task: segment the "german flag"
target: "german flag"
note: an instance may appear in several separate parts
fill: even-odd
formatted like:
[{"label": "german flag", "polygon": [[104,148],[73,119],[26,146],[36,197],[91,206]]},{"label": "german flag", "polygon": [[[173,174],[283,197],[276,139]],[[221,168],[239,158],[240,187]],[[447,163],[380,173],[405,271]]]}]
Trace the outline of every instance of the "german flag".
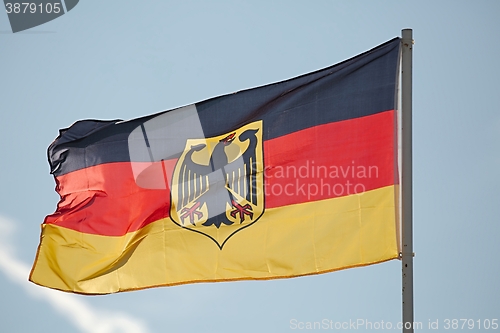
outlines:
[{"label": "german flag", "polygon": [[400,47],[400,38],[395,38],[377,47],[336,65],[288,80],[211,99],[180,108],[132,120],[82,120],[63,130],[48,149],[48,159],[60,199],[56,212],[46,217],[42,227],[40,244],[30,278],[33,283],[64,291],[86,294],[102,294],[186,283],[287,278],[321,273],[377,263],[397,258],[399,253],[397,99]]}]

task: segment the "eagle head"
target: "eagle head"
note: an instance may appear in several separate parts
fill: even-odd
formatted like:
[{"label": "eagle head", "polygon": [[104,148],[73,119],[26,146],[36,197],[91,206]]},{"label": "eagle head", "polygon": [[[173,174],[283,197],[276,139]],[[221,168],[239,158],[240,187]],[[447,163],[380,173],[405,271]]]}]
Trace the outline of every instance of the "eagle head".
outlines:
[{"label": "eagle head", "polygon": [[229,135],[219,141],[219,142],[224,144],[224,146],[226,146],[230,144],[234,140],[235,136],[236,133],[233,133]]}]

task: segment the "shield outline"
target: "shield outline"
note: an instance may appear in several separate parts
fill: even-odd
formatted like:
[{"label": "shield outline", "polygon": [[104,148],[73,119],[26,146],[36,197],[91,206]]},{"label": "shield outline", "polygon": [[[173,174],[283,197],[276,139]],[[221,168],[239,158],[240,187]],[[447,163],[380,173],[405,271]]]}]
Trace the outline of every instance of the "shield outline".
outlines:
[{"label": "shield outline", "polygon": [[[259,120],[239,127],[239,128],[223,134],[209,138],[197,139],[187,139],[184,149],[181,155],[178,159],[173,170],[172,179],[170,186],[170,212],[169,217],[172,222],[181,228],[201,234],[209,238],[222,250],[227,241],[238,232],[249,227],[259,220],[265,211],[264,174],[264,159],[263,142],[262,138],[263,134],[263,121]],[[227,232],[227,235],[220,237],[215,237],[207,232],[202,231],[205,228],[213,228],[213,226],[202,226],[200,221],[195,222],[197,225],[193,227],[188,223],[179,223],[179,213],[176,208],[179,199],[177,195],[178,190],[180,166],[182,166],[186,154],[191,146],[195,144],[206,143],[211,153],[206,156],[210,156],[213,150],[214,142],[217,142],[234,132],[237,137],[248,129],[252,129],[256,130],[257,143],[255,156],[257,169],[256,174],[256,190],[258,202],[255,206],[259,209],[248,222],[227,226],[221,224],[221,228],[227,229],[231,228],[235,230]],[[211,234],[219,234],[219,228]],[[227,190],[233,191],[233,189],[226,187]],[[226,209],[226,216],[230,212]],[[239,146],[241,149],[241,141]],[[214,172],[221,170],[219,169]]]}]

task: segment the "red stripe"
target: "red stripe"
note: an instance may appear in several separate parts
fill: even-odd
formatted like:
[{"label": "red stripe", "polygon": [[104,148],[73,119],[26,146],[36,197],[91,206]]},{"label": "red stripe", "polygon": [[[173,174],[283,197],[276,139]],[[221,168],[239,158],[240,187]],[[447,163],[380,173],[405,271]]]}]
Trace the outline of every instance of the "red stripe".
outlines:
[{"label": "red stripe", "polygon": [[56,178],[56,191],[60,194],[61,198],[55,213],[46,217],[45,223],[57,225],[85,233],[113,236],[121,236],[129,232],[135,231],[150,223],[169,216],[170,202],[170,193],[168,189],[147,189],[139,187],[135,182],[130,163],[120,162],[116,163],[103,164],[72,172]]},{"label": "red stripe", "polygon": [[[395,174],[395,148],[394,144],[395,114],[393,110],[369,116],[317,126],[264,142],[265,184],[266,208],[270,208],[348,195],[361,191],[366,191],[394,184]],[[61,198],[55,213],[46,217],[45,223],[57,225],[85,233],[113,236],[120,236],[139,229],[150,223],[169,216],[170,202],[170,194],[165,185],[164,172],[171,178],[176,160],[164,161],[164,167],[159,163],[135,163],[123,162],[103,164],[72,172],[56,178],[57,190]],[[134,172],[139,176],[135,179]]]},{"label": "red stripe", "polygon": [[395,112],[391,110],[373,115],[354,119],[317,126],[274,139],[265,142],[265,178],[266,208],[276,207],[343,196],[395,184],[395,162],[396,156],[394,131],[395,125]]}]

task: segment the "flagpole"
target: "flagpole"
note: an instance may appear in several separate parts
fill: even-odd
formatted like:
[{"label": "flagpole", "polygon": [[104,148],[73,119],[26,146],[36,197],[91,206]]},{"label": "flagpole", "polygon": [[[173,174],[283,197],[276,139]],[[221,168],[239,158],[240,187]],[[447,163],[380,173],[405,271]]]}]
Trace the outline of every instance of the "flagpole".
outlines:
[{"label": "flagpole", "polygon": [[413,305],[413,251],[412,228],[412,50],[413,44],[412,29],[402,29],[402,86],[401,90],[402,126],[402,251],[401,255],[402,261],[402,303],[403,333],[413,333],[414,312]]}]

